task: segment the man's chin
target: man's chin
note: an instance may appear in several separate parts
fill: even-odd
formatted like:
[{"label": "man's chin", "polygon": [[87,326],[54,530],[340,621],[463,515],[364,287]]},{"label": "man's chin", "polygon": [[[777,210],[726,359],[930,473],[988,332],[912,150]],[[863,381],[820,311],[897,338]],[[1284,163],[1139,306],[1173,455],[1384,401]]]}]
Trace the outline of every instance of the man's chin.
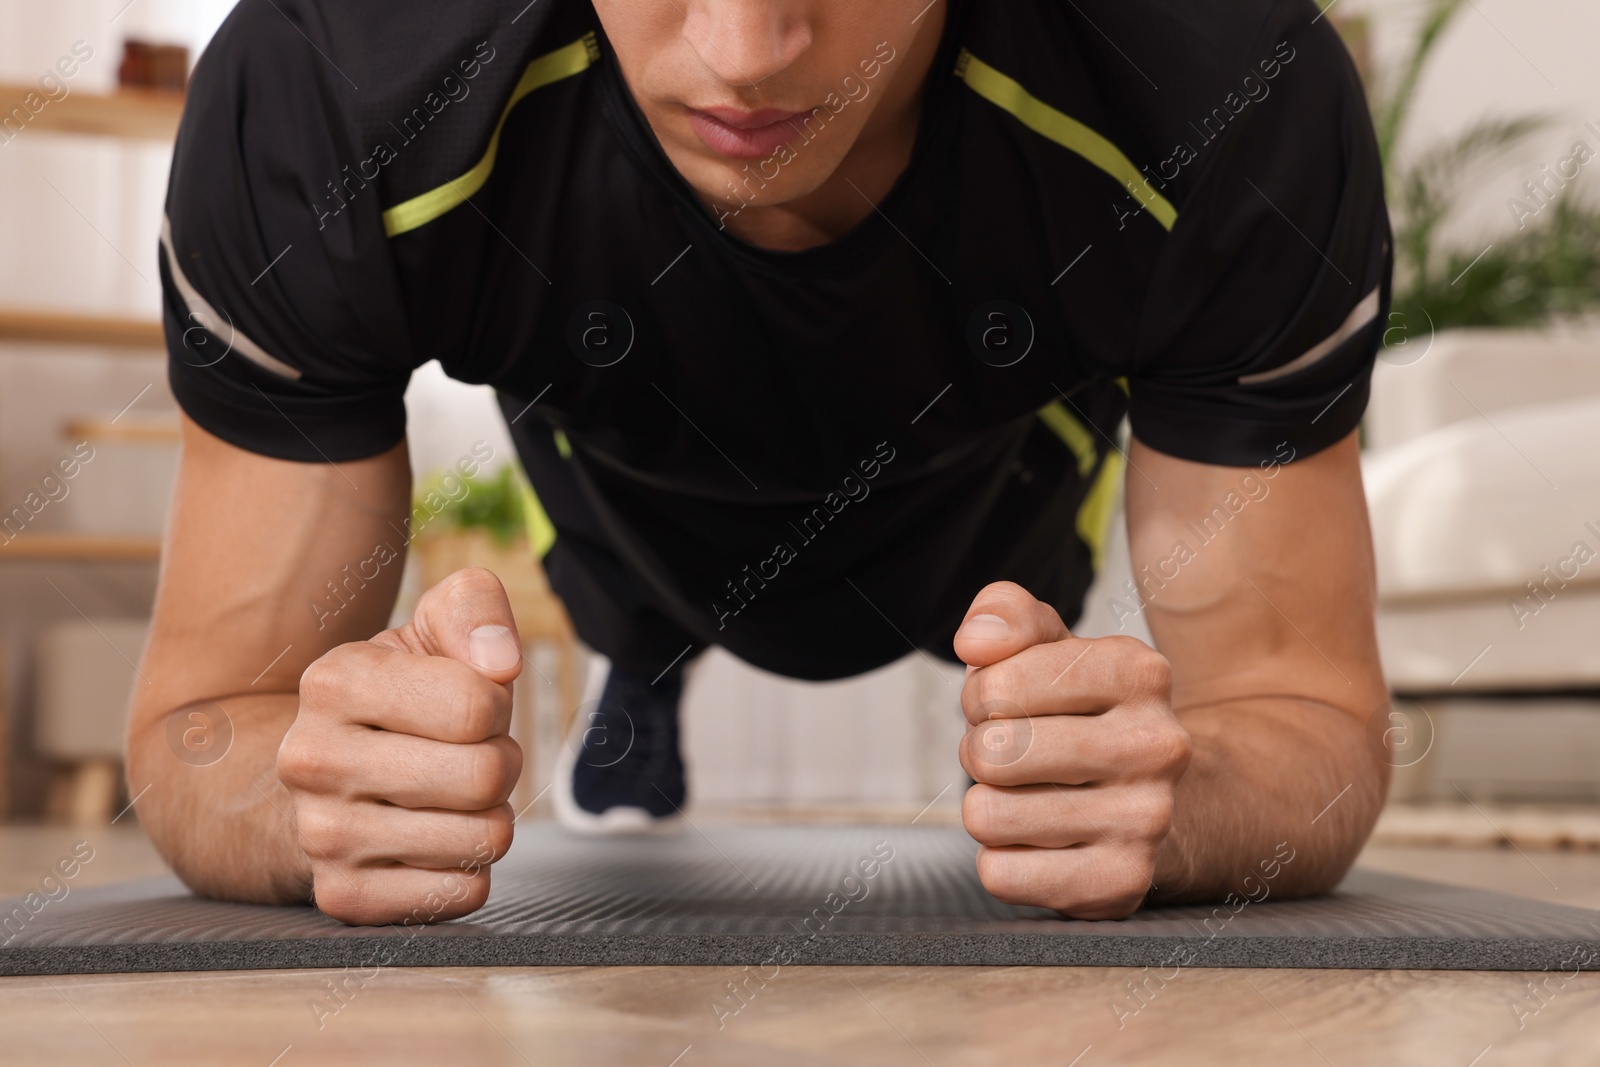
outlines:
[{"label": "man's chin", "polygon": [[690,183],[705,201],[716,204],[720,210],[735,211],[780,205],[802,199],[822,188],[837,170],[837,165],[817,165],[832,161],[808,161],[812,165],[803,167],[798,159],[784,166],[774,159],[735,163],[723,160],[696,173]]}]

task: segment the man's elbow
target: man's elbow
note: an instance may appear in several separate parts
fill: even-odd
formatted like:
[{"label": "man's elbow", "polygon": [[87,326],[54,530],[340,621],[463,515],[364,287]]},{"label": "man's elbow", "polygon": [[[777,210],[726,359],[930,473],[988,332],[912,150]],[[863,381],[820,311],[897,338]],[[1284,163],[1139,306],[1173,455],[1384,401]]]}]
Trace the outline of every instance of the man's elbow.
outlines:
[{"label": "man's elbow", "polygon": [[1365,847],[1386,801],[1391,777],[1391,767],[1386,761],[1364,758],[1361,768],[1321,811],[1312,816],[1306,830],[1299,840],[1286,839],[1285,844],[1293,853],[1293,861],[1281,864],[1281,873],[1273,885],[1272,896],[1277,899],[1298,899],[1329,894],[1342,882]]}]

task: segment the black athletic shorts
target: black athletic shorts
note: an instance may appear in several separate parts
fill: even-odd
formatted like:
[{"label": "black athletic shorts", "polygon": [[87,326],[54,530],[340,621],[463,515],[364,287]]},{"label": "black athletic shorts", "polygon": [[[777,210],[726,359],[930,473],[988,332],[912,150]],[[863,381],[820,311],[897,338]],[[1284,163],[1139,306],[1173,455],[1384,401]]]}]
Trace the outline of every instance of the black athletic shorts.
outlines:
[{"label": "black athletic shorts", "polygon": [[[908,548],[923,555],[910,566],[875,572],[867,566],[848,578],[842,610],[810,617],[823,632],[808,636],[784,625],[782,605],[775,620],[763,618],[764,594],[786,579],[785,568],[742,567],[733,577],[744,607],[731,594],[721,600],[722,611],[672,595],[673,582],[608,532],[593,482],[558,430],[523,418],[512,427],[520,457],[555,537],[538,544],[552,589],[561,597],[583,642],[626,670],[654,677],[671,664],[686,662],[713,642],[752,664],[786,676],[823,681],[878,667],[887,638],[908,653],[919,648],[957,664],[952,639],[976,592],[992,581],[1015,581],[1055,608],[1070,627],[1077,618],[1104,544],[1123,459],[1110,437],[1089,440],[1090,431],[1058,402],[1019,424],[997,461],[981,462],[966,481],[994,501],[985,532],[953,554],[939,540]],[[807,548],[832,533],[802,509],[788,541],[799,562]],[[1116,387],[1099,394],[1099,421],[1115,429],[1124,403]],[[871,507],[871,494],[828,521],[838,521],[852,507]],[[508,419],[522,406],[503,399]],[[1071,399],[1082,410],[1092,399],[1081,395]]]}]

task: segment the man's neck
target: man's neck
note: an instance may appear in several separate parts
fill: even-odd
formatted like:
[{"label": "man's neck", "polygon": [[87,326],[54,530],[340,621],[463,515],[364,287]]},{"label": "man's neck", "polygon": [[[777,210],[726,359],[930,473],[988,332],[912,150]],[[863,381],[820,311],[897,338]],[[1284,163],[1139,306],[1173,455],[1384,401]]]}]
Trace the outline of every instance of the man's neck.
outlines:
[{"label": "man's neck", "polygon": [[801,251],[831,243],[845,236],[875,210],[875,205],[886,196],[909,164],[915,146],[932,64],[941,46],[947,3],[938,3],[928,13],[931,24],[917,37],[914,49],[907,54],[906,68],[887,90],[887,94],[840,165],[818,189],[799,198],[770,206],[748,205],[733,215],[702,197],[727,229],[751,244],[777,251]]}]

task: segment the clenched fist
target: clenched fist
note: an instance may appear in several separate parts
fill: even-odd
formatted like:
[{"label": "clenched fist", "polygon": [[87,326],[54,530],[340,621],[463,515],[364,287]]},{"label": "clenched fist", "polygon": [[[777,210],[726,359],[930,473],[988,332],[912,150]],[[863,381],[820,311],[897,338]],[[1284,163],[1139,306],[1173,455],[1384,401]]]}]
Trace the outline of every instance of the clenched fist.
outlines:
[{"label": "clenched fist", "polygon": [[1004,902],[1047,907],[1083,920],[1122,918],[1137,910],[1152,887],[1158,851],[1172,827],[1175,787],[1190,763],[1190,737],[1171,711],[1169,667],[1164,657],[1142,642],[1128,637],[1074,638],[1054,610],[1014,583],[996,583],[979,592],[956,636],[955,651],[969,667],[961,699],[969,727],[959,750],[962,764],[976,783],[964,797],[963,820],[968,831],[982,846],[977,862],[984,887]]},{"label": "clenched fist", "polygon": [[521,667],[520,643],[505,592],[498,579],[486,570],[462,570],[424,593],[410,622],[365,641],[338,646],[310,665],[300,679],[298,713],[277,754],[277,774],[293,798],[299,843],[311,865],[315,903],[325,913],[351,925],[444,921],[481,908],[489,892],[489,864],[504,855],[513,837],[513,814],[508,799],[521,771],[522,751],[508,734],[512,711],[512,682]]}]

